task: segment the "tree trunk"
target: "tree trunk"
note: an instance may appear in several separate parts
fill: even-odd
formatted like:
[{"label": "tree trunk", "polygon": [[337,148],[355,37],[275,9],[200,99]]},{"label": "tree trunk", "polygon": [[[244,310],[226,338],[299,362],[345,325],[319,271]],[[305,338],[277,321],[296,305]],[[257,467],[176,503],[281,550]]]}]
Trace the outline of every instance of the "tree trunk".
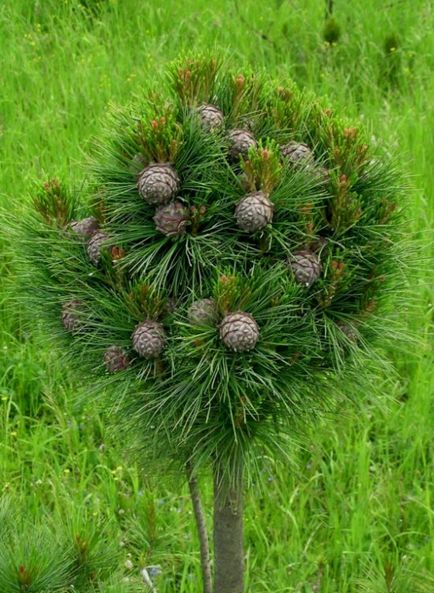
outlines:
[{"label": "tree trunk", "polygon": [[330,17],[333,15],[334,5],[334,0],[326,0],[326,17]]},{"label": "tree trunk", "polygon": [[244,593],[244,558],[243,535],[243,481],[240,475],[235,485],[230,484],[226,474],[216,466],[214,473],[214,558],[215,562],[214,593]]},{"label": "tree trunk", "polygon": [[196,477],[194,474],[190,463],[187,463],[186,469],[193,509],[199,536],[201,564],[203,583],[203,593],[212,593],[212,578],[210,557],[208,535],[206,527],[206,521],[201,502],[199,489]]}]

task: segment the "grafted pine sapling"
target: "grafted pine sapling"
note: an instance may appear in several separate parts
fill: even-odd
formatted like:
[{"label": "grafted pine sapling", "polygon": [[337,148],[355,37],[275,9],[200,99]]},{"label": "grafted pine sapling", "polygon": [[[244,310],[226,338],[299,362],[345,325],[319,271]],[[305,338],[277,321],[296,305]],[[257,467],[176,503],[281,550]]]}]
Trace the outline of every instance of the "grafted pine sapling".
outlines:
[{"label": "grafted pine sapling", "polygon": [[169,69],[168,83],[143,101],[114,112],[96,153],[89,199],[79,199],[55,180],[45,185],[36,197],[34,214],[24,223],[30,286],[39,286],[29,296],[51,322],[51,332],[61,335],[71,364],[80,368],[81,377],[99,375],[98,390],[112,400],[124,425],[141,437],[149,456],[186,467],[200,530],[205,593],[212,591],[209,551],[195,477],[202,468],[209,467],[214,475],[214,592],[243,593],[243,491],[248,478],[259,468],[261,446],[271,455],[286,449],[282,443],[298,421],[312,421],[334,398],[351,368],[361,377],[370,364],[374,338],[396,330],[386,317],[400,274],[399,186],[394,168],[370,148],[362,130],[348,124],[315,99],[291,86],[281,87],[263,75],[233,72],[218,60],[197,58],[179,62]]}]

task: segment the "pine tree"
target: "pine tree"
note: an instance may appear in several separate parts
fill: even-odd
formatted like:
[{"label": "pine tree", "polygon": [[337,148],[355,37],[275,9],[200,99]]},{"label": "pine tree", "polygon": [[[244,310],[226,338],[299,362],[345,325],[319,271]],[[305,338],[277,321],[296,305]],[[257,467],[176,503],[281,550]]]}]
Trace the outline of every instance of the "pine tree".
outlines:
[{"label": "pine tree", "polygon": [[119,565],[121,559],[119,548],[110,537],[112,533],[108,528],[110,522],[86,511],[76,510],[75,514],[64,515],[60,512],[47,513],[46,510],[37,518],[33,512],[28,513],[28,507],[21,497],[10,498],[3,495],[0,499],[0,590],[5,593],[64,593],[69,590],[78,593],[86,593],[97,590],[98,584],[103,591],[109,579],[117,584],[117,593],[124,591]]},{"label": "pine tree", "polygon": [[285,438],[301,423],[313,421],[344,389],[351,377],[363,378],[372,364],[375,338],[399,332],[387,317],[402,276],[399,178],[393,165],[369,145],[363,130],[349,125],[314,98],[292,86],[277,86],[264,75],[234,72],[215,59],[192,58],[171,66],[166,84],[145,101],[114,112],[96,152],[89,200],[79,201],[56,180],[45,185],[34,199],[35,211],[23,225],[25,238],[21,251],[28,262],[26,286],[40,286],[25,296],[51,321],[51,333],[61,336],[70,362],[97,385],[93,393],[110,394],[127,431],[138,433],[149,456],[187,470],[200,533],[205,593],[211,592],[208,546],[197,491],[197,473],[208,466],[214,475],[214,589],[216,593],[243,593],[243,490],[250,476],[259,474],[261,448],[274,456],[286,449]]}]

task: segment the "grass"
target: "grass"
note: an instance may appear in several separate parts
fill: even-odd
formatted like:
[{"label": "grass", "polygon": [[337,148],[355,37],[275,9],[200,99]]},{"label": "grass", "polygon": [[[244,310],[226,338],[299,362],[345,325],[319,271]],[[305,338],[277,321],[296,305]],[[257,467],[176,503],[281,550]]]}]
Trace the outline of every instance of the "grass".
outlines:
[{"label": "grass", "polygon": [[[407,205],[412,221],[409,233],[415,233],[423,246],[417,271],[411,278],[416,300],[403,321],[421,337],[418,351],[387,353],[400,378],[379,377],[384,396],[379,402],[368,393],[356,409],[349,406],[313,430],[303,447],[294,447],[291,468],[271,467],[266,497],[253,490],[248,496],[246,524],[248,591],[255,593],[351,593],[415,593],[434,590],[433,420],[432,329],[432,243],[428,232],[433,228],[434,176],[431,159],[434,149],[433,79],[434,43],[431,31],[432,11],[430,0],[335,2],[335,17],[342,33],[334,46],[323,42],[324,4],[317,0],[270,0],[261,4],[254,1],[156,0],[4,0],[0,5],[0,59],[2,79],[0,118],[0,202],[7,211],[25,209],[35,181],[58,176],[80,187],[86,175],[81,165],[110,103],[125,103],[131,95],[146,91],[168,61],[187,49],[227,49],[234,59],[288,77],[328,98],[333,107],[363,121],[375,137],[389,144],[401,157],[410,180]],[[115,542],[120,556],[108,583],[97,590],[119,592],[129,577],[132,591],[144,590],[137,573],[142,566],[160,564],[163,572],[157,580],[159,593],[195,593],[200,590],[198,548],[186,486],[179,479],[154,475],[126,453],[104,411],[95,411],[91,400],[77,407],[75,393],[83,388],[69,376],[35,318],[30,334],[21,324],[32,312],[10,311],[8,304],[16,288],[13,244],[7,234],[1,240],[0,326],[0,490],[28,524],[53,524],[89,538],[89,525],[105,525],[107,541]],[[211,494],[204,478],[207,502]]]}]

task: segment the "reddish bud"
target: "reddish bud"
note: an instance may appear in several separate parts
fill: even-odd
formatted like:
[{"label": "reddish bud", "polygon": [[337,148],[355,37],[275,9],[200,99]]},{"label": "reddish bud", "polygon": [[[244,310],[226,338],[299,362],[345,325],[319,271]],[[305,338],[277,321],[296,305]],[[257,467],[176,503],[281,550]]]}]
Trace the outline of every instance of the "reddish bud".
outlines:
[{"label": "reddish bud", "polygon": [[53,178],[43,184],[43,187],[46,192],[52,192],[59,191],[60,189],[60,182],[55,178]]},{"label": "reddish bud", "polygon": [[240,90],[244,87],[245,83],[245,77],[241,74],[239,74],[235,79],[235,84],[238,90]]},{"label": "reddish bud", "polygon": [[310,214],[312,211],[313,207],[312,203],[308,203],[306,204],[300,208],[300,212],[303,214]]},{"label": "reddish bud", "polygon": [[235,276],[231,276],[223,275],[219,278],[219,282],[224,285],[230,284],[236,280],[236,278]]},{"label": "reddish bud", "polygon": [[125,255],[125,251],[123,248],[115,246],[115,247],[112,248],[111,251],[112,260],[118,260],[122,259]]},{"label": "reddish bud", "polygon": [[284,100],[287,101],[292,98],[292,93],[290,90],[283,87],[279,87],[277,90],[279,97]]},{"label": "reddish bud", "polygon": [[375,310],[377,305],[376,304],[375,300],[371,299],[367,304],[365,309],[366,311],[366,312],[370,313],[374,311]]},{"label": "reddish bud", "polygon": [[335,273],[334,276],[340,276],[343,272],[345,268],[345,264],[343,262],[336,260],[332,260],[331,265],[331,266]]},{"label": "reddish bud", "polygon": [[344,137],[347,139],[351,139],[351,140],[356,138],[358,134],[358,132],[357,128],[351,127],[344,129]]}]

